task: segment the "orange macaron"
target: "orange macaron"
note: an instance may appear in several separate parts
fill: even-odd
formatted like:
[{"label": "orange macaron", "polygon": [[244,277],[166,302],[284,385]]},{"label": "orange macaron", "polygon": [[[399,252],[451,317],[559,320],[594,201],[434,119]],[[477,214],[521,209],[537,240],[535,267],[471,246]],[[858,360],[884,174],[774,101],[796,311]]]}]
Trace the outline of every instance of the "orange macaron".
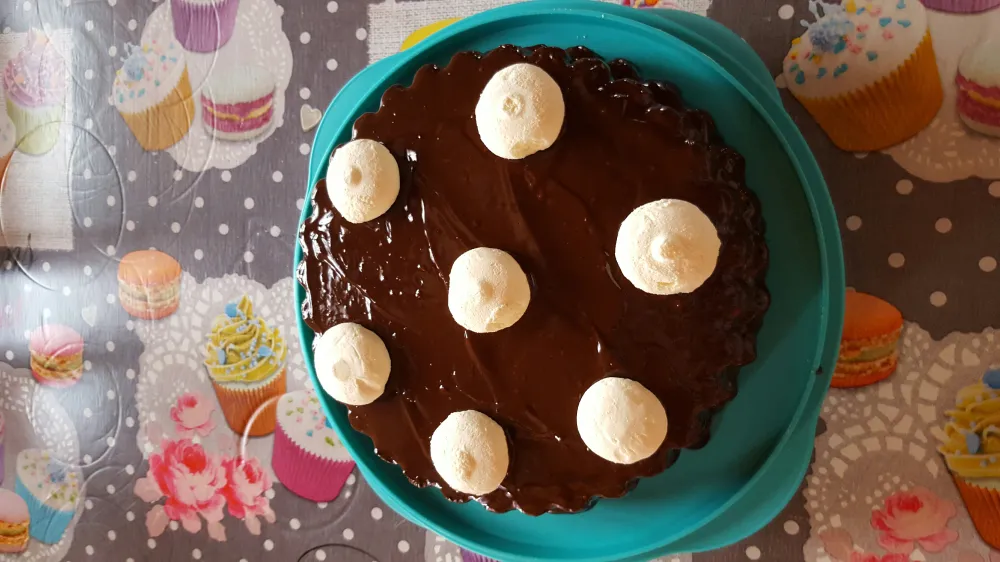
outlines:
[{"label": "orange macaron", "polygon": [[174,258],[162,252],[154,250],[142,250],[129,253],[123,257],[118,268],[119,296],[123,308],[132,316],[143,319],[152,320],[163,318],[175,312],[180,303],[181,266]]},{"label": "orange macaron", "polygon": [[904,321],[899,310],[889,303],[875,296],[855,291],[848,291],[846,295],[845,310],[845,319],[838,361],[832,383],[832,387],[847,388],[869,385],[889,377],[896,369],[898,361],[898,343]]}]

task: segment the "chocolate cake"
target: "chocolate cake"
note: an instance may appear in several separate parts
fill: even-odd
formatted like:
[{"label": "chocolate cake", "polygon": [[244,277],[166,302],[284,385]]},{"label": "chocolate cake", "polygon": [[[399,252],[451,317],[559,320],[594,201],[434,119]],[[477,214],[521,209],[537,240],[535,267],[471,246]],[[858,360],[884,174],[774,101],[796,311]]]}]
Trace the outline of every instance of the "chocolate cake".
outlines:
[{"label": "chocolate cake", "polygon": [[[707,441],[711,414],[735,396],[737,370],[755,359],[756,336],[770,299],[763,282],[769,260],[759,202],[745,184],[743,158],[719,139],[711,116],[685,107],[679,90],[666,81],[641,79],[632,64],[622,60],[606,62],[587,48],[501,47],[484,54],[459,52],[446,67],[424,66],[410,85],[389,87],[377,112],[363,115],[354,124],[354,139],[372,139],[386,146],[398,162],[402,188],[386,214],[359,225],[347,221],[334,209],[322,179],[312,192],[312,212],[299,231],[303,257],[296,276],[307,292],[302,311],[305,322],[319,334],[344,321],[358,323],[381,337],[391,357],[391,374],[383,394],[369,405],[348,407],[352,427],[370,437],[380,458],[398,465],[416,486],[437,486],[452,501],[476,500],[497,513],[517,509],[531,515],[585,510],[598,498],[621,497],[642,477],[658,474],[675,461],[680,449],[700,447]],[[663,296],[641,292],[625,279],[615,259],[616,233],[635,207],[665,198],[688,201],[700,208],[715,226],[722,244],[715,272],[692,293]],[[542,67],[563,89],[566,122],[554,146],[520,160],[503,160],[487,150],[476,131],[475,110],[480,93],[495,72],[520,61]],[[669,433],[657,453],[634,464],[614,464],[588,451],[576,428],[576,408],[588,386],[609,375],[636,380],[656,395],[669,415]],[[530,280],[531,303],[518,323],[497,333],[474,333],[459,326],[448,312],[448,271],[458,256],[480,246],[500,248],[514,256]],[[444,483],[431,462],[429,439],[449,413],[478,410],[496,421],[507,435],[511,465],[499,489],[479,497],[458,492]]]}]

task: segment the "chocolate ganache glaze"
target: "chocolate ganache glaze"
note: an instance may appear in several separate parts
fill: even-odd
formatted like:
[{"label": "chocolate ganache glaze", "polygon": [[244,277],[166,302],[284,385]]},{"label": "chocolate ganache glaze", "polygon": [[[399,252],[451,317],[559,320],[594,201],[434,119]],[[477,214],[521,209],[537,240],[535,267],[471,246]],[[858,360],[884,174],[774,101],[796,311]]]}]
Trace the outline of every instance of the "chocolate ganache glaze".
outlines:
[{"label": "chocolate ganache glaze", "polygon": [[[297,274],[307,293],[302,312],[306,323],[318,334],[341,322],[358,322],[378,334],[391,352],[391,374],[384,394],[372,404],[348,409],[352,426],[372,439],[379,457],[399,465],[415,486],[437,486],[453,501],[476,500],[498,513],[518,509],[530,515],[584,510],[600,497],[621,497],[642,477],[658,474],[674,462],[680,448],[696,448],[706,443],[711,413],[735,396],[737,370],[755,359],[756,334],[770,299],[763,283],[768,261],[759,202],[745,184],[743,157],[721,143],[709,114],[685,108],[675,87],[662,81],[641,81],[632,65],[622,60],[606,63],[587,48],[501,47],[484,54],[459,52],[446,67],[424,66],[410,85],[389,87],[377,112],[363,115],[354,124],[354,138],[380,140],[398,160],[402,181],[400,195],[388,213],[364,224],[349,224],[334,210],[322,180],[313,189],[312,212],[299,231],[304,255]],[[668,197],[695,203],[715,224],[722,246],[716,270],[704,285],[689,295],[655,296],[636,289],[623,276],[614,257],[617,230],[628,214],[640,205]],[[520,160],[504,160],[489,152],[478,137],[474,111],[481,91],[496,71],[522,60],[540,66],[562,86],[566,108],[564,129],[553,147]],[[637,380],[660,399],[669,417],[669,434],[657,454],[631,465],[612,464],[586,449],[576,427],[577,402],[591,384],[611,374]],[[480,246],[502,249],[515,257],[529,277],[533,297],[524,316],[512,327],[489,335],[466,332],[450,316],[447,301],[450,266],[461,253]],[[434,430],[450,413],[472,409],[488,415],[503,427],[509,439],[510,468],[499,490],[474,498],[447,487],[432,465],[428,443]]]}]

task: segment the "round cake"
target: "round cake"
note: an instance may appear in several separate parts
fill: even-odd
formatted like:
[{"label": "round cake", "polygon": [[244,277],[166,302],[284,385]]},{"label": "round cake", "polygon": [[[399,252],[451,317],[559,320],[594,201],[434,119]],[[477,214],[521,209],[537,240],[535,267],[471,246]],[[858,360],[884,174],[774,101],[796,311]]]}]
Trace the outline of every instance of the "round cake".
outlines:
[{"label": "round cake", "polygon": [[[411,85],[388,88],[377,112],[363,115],[354,123],[354,138],[378,141],[394,155],[400,170],[399,194],[387,212],[358,225],[338,213],[323,179],[312,190],[312,211],[299,232],[303,256],[296,276],[306,291],[302,318],[319,335],[342,323],[357,323],[379,336],[391,357],[391,372],[382,394],[368,404],[348,406],[351,426],[371,438],[379,457],[398,465],[415,486],[436,486],[452,501],[476,500],[497,513],[517,509],[529,514],[584,511],[599,498],[621,497],[641,478],[661,473],[676,460],[679,450],[706,444],[712,414],[736,395],[735,375],[756,357],[756,336],[771,299],[763,283],[769,259],[759,201],[745,184],[743,158],[723,143],[709,114],[685,108],[679,91],[668,82],[642,79],[633,65],[623,60],[606,62],[586,48],[503,47],[484,53],[460,52],[444,67],[428,65],[418,71]],[[664,200],[688,202],[708,218],[717,232],[718,257],[713,273],[696,289],[674,294],[651,294],[632,285],[616,259],[616,242],[624,221],[641,206]],[[500,71],[521,63],[533,64],[554,79],[562,93],[566,114],[559,137],[510,158],[497,156],[480,138],[476,108],[487,85]],[[669,419],[658,426],[667,436],[652,453],[629,457],[627,465],[611,461],[590,450],[578,430],[577,417],[582,397],[592,385],[608,377],[627,379],[648,401],[659,402]],[[531,299],[523,313],[495,331],[463,329],[449,311],[449,274],[460,255],[485,246],[512,257],[528,279]],[[510,461],[500,486],[485,495],[460,492],[445,482],[432,460],[430,438],[451,414],[478,412],[502,427]],[[333,372],[316,374],[345,382],[344,364],[328,357]],[[359,358],[371,350],[352,347]]]}]

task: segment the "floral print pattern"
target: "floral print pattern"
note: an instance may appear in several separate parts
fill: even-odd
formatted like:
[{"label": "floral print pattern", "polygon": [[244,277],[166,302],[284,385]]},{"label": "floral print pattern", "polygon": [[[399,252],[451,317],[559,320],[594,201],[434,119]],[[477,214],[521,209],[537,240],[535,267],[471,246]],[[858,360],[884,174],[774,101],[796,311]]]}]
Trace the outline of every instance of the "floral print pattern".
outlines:
[{"label": "floral print pattern", "polygon": [[215,427],[215,422],[210,418],[214,408],[212,403],[196,393],[189,392],[179,398],[176,405],[170,408],[170,417],[175,423],[175,429],[180,437],[191,437],[195,434],[206,438]]},{"label": "floral print pattern", "polygon": [[919,487],[909,491],[900,491],[887,498],[883,509],[872,511],[871,525],[880,532],[878,543],[889,552],[907,555],[913,552],[915,543],[928,552],[939,552],[958,539],[958,533],[947,527],[948,521],[956,515],[957,511],[953,503],[938,497],[928,489]]}]

